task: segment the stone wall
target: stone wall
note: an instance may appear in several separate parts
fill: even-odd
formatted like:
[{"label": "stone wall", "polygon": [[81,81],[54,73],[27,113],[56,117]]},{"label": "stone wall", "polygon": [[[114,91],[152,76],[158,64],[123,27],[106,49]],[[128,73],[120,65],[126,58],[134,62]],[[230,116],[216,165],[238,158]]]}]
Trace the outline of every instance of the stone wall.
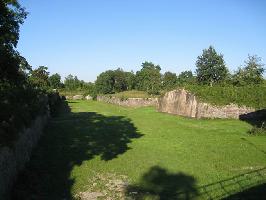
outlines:
[{"label": "stone wall", "polygon": [[0,199],[5,199],[15,180],[19,172],[24,169],[25,164],[29,161],[31,154],[32,150],[36,145],[50,116],[50,113],[54,111],[54,107],[58,104],[61,99],[57,92],[51,95],[42,97],[45,99],[44,103],[46,106],[46,110],[44,114],[39,115],[36,119],[32,121],[31,126],[22,130],[18,133],[17,138],[10,146],[6,146],[0,147]]},{"label": "stone wall", "polygon": [[133,107],[153,106],[157,106],[158,102],[158,99],[156,98],[132,98],[122,99],[117,97],[101,96],[97,96],[97,101],[100,101],[108,103],[115,104],[120,106]]},{"label": "stone wall", "polygon": [[71,96],[65,96],[65,99],[68,100],[85,100],[83,99],[88,100],[92,100],[93,98],[89,95],[85,96],[81,95],[75,95]]},{"label": "stone wall", "polygon": [[163,112],[194,118],[230,118],[239,119],[239,116],[245,114],[256,111],[255,109],[246,107],[244,106],[242,107],[232,104],[224,106],[215,106],[208,103],[200,102],[196,97],[196,96],[190,93],[183,89],[179,89],[168,92],[162,97],[158,98],[158,111]]},{"label": "stone wall", "polygon": [[0,149],[0,199],[12,185],[19,171],[23,169],[25,164],[30,158],[31,152],[33,148],[37,143],[42,133],[42,131],[47,121],[49,115],[47,113],[46,115],[37,117],[35,121],[33,122],[31,127],[26,129],[19,133],[18,140],[14,143],[12,148],[8,147],[4,147]]}]

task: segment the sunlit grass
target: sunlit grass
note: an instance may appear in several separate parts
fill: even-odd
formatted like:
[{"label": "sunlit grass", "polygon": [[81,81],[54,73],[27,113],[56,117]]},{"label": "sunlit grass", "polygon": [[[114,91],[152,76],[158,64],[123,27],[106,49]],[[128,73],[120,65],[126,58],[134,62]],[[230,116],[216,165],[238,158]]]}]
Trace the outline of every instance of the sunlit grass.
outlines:
[{"label": "sunlit grass", "polygon": [[[39,147],[35,152],[29,167],[30,174],[40,171],[50,178],[38,178],[35,185],[37,192],[47,194],[50,199],[61,196],[65,193],[69,193],[73,196],[82,191],[93,189],[103,191],[106,183],[99,181],[96,177],[124,177],[130,185],[138,185],[143,179],[143,174],[147,173],[152,169],[166,170],[175,175],[168,175],[164,177],[179,177],[180,173],[195,179],[197,187],[219,181],[266,166],[266,136],[251,136],[246,133],[252,127],[248,123],[237,120],[198,120],[160,113],[151,107],[141,108],[126,108],[94,101],[70,101],[71,114],[63,114],[52,120],[52,125],[48,127]],[[31,188],[29,183],[22,182],[26,188]]]}]

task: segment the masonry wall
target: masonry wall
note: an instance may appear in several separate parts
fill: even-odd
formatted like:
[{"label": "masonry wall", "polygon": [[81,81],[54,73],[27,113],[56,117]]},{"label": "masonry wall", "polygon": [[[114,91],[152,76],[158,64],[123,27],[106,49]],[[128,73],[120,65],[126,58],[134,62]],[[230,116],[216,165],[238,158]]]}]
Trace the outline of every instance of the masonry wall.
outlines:
[{"label": "masonry wall", "polygon": [[131,107],[135,107],[152,106],[157,106],[158,102],[158,99],[156,98],[131,98],[123,99],[115,97],[103,96],[97,96],[97,101],[99,101],[114,104],[121,106]]},{"label": "masonry wall", "polygon": [[46,124],[50,116],[50,112],[53,111],[54,107],[60,101],[60,97],[57,93],[49,97],[45,97],[46,111],[44,114],[40,115],[33,120],[30,127],[24,129],[19,132],[16,140],[9,146],[0,147],[0,199],[5,199],[15,180],[19,172],[24,169],[25,164],[29,161],[33,148],[36,146]]},{"label": "masonry wall", "polygon": [[196,98],[196,96],[190,93],[183,89],[179,89],[168,92],[163,96],[158,99],[158,111],[163,112],[194,118],[230,118],[239,119],[239,116],[245,114],[250,113],[255,111],[255,109],[246,107],[244,106],[242,107],[232,104],[224,106],[215,106],[207,103],[201,102]]},{"label": "masonry wall", "polygon": [[0,148],[0,199],[11,186],[15,179],[19,171],[23,169],[25,164],[30,158],[31,152],[33,148],[37,143],[42,133],[42,131],[46,123],[48,118],[48,114],[37,117],[37,119],[33,122],[31,127],[26,129],[19,133],[18,140],[14,143],[13,148],[6,147]]}]

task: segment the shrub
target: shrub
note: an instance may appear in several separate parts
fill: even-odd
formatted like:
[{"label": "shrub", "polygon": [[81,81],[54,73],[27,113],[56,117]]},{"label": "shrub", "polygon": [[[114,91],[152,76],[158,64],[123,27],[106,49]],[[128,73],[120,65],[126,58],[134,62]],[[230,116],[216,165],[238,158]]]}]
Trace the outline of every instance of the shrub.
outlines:
[{"label": "shrub", "polygon": [[241,106],[245,106],[252,107],[258,109],[266,108],[266,87],[263,85],[254,85],[239,87],[227,85],[225,86],[217,86],[209,87],[211,86],[193,85],[188,85],[184,88],[198,96],[200,100],[213,104],[218,105],[227,105],[231,103],[237,104],[237,105]]},{"label": "shrub", "polygon": [[266,125],[264,121],[261,126],[262,127],[254,126],[253,126],[249,132],[250,134],[255,135],[261,135],[266,134]]}]

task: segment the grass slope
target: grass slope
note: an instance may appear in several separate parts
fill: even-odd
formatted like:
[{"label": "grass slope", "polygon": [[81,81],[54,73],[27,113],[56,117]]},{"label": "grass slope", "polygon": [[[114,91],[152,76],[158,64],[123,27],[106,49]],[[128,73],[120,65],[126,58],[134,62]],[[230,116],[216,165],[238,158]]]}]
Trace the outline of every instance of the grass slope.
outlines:
[{"label": "grass slope", "polygon": [[[235,192],[241,189],[235,176],[247,179],[244,175],[237,176],[266,166],[266,136],[248,136],[247,131],[252,127],[245,122],[234,120],[195,120],[156,112],[154,108],[149,107],[143,108],[125,108],[93,101],[72,101],[68,103],[72,112],[67,111],[66,104],[58,116],[52,119],[47,128],[25,171],[21,174],[13,190],[13,199],[51,199],[70,199],[79,192],[89,190],[113,192],[106,187],[110,179],[124,179],[129,182],[128,193],[149,199],[173,199],[177,198],[181,199],[202,192],[202,185],[211,184],[211,191],[203,195],[231,195],[228,191],[223,188],[219,182],[228,179]],[[256,172],[252,172],[248,180],[253,179],[257,182]],[[218,181],[218,189],[213,188]],[[122,200],[121,196],[115,197]]]},{"label": "grass slope", "polygon": [[144,91],[132,90],[128,90],[130,91],[125,91],[117,93],[111,94],[107,94],[107,96],[112,96],[120,98],[152,98],[160,96],[158,95],[151,95]]}]

